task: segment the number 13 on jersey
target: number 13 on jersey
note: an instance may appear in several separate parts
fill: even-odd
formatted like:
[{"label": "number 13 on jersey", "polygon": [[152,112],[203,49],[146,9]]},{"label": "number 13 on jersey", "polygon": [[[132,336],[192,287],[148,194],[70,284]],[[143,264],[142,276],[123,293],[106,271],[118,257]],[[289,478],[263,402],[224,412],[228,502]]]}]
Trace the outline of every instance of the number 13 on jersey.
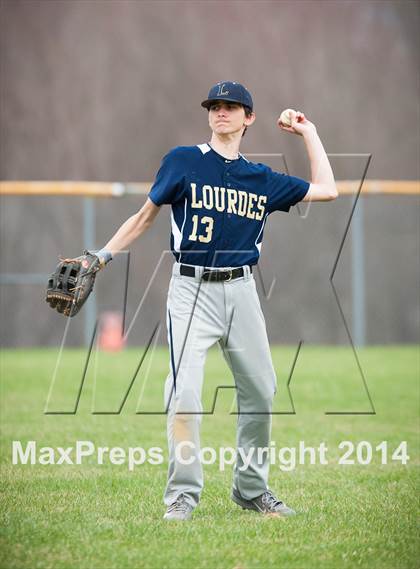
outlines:
[{"label": "number 13 on jersey", "polygon": [[197,237],[200,242],[207,243],[211,241],[212,237],[214,221],[213,217],[206,216],[202,217],[200,221],[200,230],[202,225],[204,225],[205,234],[203,235],[201,234],[197,236],[197,232],[199,224],[199,216],[194,214],[192,218],[193,224],[192,231],[188,240],[197,241]]}]

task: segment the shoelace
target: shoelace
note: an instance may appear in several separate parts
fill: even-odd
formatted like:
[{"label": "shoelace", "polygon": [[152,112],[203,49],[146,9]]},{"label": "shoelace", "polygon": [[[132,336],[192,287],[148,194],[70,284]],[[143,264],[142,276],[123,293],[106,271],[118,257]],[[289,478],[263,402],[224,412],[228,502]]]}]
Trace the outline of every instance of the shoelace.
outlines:
[{"label": "shoelace", "polygon": [[282,505],[283,503],[282,501],[278,500],[277,499],[271,492],[268,491],[263,494],[262,498],[262,502],[266,505],[271,509],[275,509],[277,505]]},{"label": "shoelace", "polygon": [[174,512],[172,511],[184,513],[188,511],[188,504],[184,497],[180,496],[174,503],[169,506],[168,511],[169,512]]}]

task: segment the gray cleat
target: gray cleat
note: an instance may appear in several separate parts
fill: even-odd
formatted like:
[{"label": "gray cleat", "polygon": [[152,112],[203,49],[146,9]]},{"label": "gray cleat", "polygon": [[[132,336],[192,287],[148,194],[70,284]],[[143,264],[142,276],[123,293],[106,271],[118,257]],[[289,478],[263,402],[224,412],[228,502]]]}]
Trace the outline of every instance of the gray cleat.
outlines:
[{"label": "gray cleat", "polygon": [[285,517],[296,516],[296,512],[274,496],[272,492],[268,490],[259,496],[251,500],[244,499],[236,490],[233,490],[231,497],[233,501],[244,509],[254,510],[261,513]]},{"label": "gray cleat", "polygon": [[190,505],[182,493],[167,509],[166,513],[164,514],[163,519],[167,520],[182,521],[186,521],[190,519],[194,507]]}]

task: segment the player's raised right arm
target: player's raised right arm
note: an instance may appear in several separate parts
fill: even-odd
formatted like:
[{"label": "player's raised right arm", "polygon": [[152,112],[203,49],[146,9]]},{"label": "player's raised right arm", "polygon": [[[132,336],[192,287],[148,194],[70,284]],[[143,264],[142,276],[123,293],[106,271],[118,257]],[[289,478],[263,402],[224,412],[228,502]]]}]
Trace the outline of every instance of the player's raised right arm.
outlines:
[{"label": "player's raised right arm", "polygon": [[337,198],[338,194],[333,172],[327,155],[325,151],[314,124],[307,120],[304,114],[299,111],[293,111],[289,110],[289,115],[291,122],[290,126],[283,124],[283,112],[278,122],[278,124],[282,130],[303,136],[306,146],[310,162],[311,170],[311,183],[308,191],[302,201],[330,201]]},{"label": "player's raised right arm", "polygon": [[147,201],[139,211],[127,219],[120,227],[114,235],[103,248],[96,254],[101,258],[105,258],[105,263],[111,259],[105,254],[110,253],[113,257],[119,252],[127,249],[132,242],[140,236],[151,226],[161,207],[156,206],[148,197]]}]

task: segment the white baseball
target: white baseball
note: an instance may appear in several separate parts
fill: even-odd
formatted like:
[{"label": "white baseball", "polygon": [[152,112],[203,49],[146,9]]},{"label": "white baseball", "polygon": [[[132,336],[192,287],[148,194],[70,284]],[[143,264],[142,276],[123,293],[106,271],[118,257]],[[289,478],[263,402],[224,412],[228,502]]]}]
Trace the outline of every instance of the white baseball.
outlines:
[{"label": "white baseball", "polygon": [[287,126],[291,126],[292,122],[292,117],[296,116],[296,111],[292,109],[285,109],[281,114],[279,120],[283,125]]}]

